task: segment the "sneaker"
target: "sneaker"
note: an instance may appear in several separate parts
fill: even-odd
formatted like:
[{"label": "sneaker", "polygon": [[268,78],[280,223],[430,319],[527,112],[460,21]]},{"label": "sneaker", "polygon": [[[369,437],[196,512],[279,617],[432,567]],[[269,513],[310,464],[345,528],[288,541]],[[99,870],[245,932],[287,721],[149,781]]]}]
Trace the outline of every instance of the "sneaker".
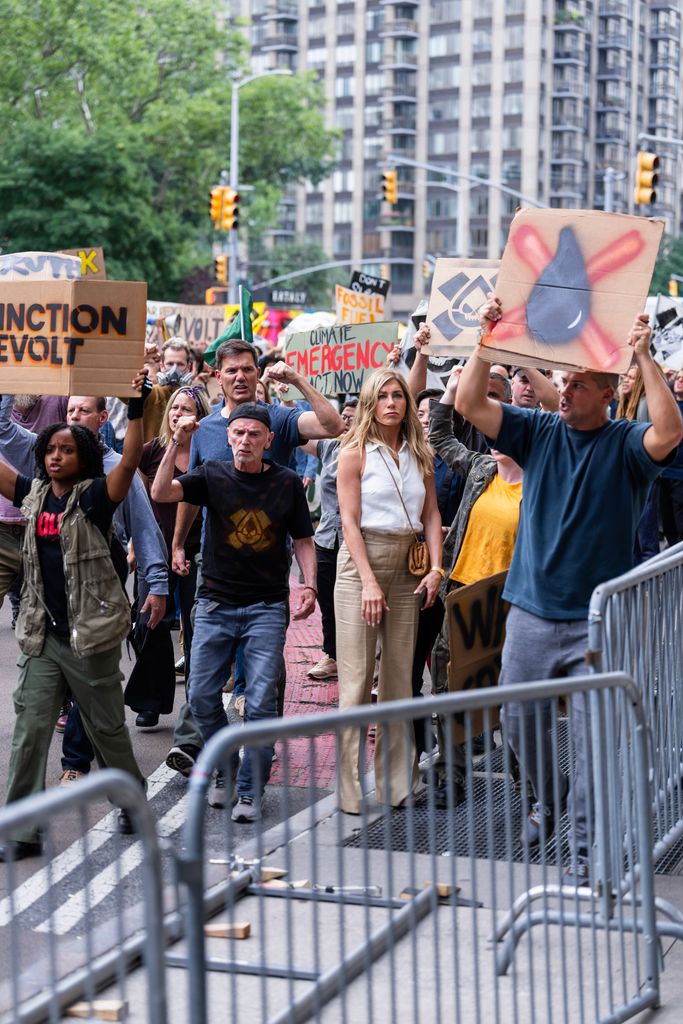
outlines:
[{"label": "sneaker", "polygon": [[448,809],[452,806],[454,808],[466,801],[466,791],[465,780],[461,774],[456,772],[450,781],[445,778],[434,789],[434,805],[436,809]]},{"label": "sneaker", "polygon": [[175,663],[175,674],[179,676],[185,676],[185,657],[183,654]]},{"label": "sneaker", "polygon": [[557,823],[565,812],[569,787],[568,781],[565,777],[564,790],[560,800],[559,814],[555,814],[552,806],[543,806],[539,803],[535,802],[523,826],[520,841],[523,846],[531,847],[539,845],[542,839],[547,842],[554,833]]},{"label": "sneaker", "polygon": [[563,877],[563,884],[579,888],[590,884],[590,863],[587,850],[580,848],[576,851],[576,856],[565,870]]},{"label": "sneaker", "polygon": [[189,745],[181,745],[172,747],[166,758],[166,766],[178,772],[185,777],[189,777],[199,753],[198,749]]},{"label": "sneaker", "polygon": [[208,793],[207,799],[208,805],[214,808],[224,809],[227,806],[234,806],[238,800],[234,789],[234,784],[230,784],[229,791],[226,785],[226,776],[223,769],[217,769],[214,775],[212,783]]},{"label": "sneaker", "polygon": [[117,822],[117,830],[120,835],[127,836],[131,835],[135,833],[135,829],[131,818],[127,811],[122,808],[119,812]]},{"label": "sneaker", "polygon": [[326,655],[324,655],[315,666],[314,666],[307,672],[307,676],[314,679],[324,680],[333,677],[337,677],[337,664],[334,659]]},{"label": "sneaker", "polygon": [[60,777],[58,785],[61,786],[67,786],[88,774],[75,769],[66,769]]},{"label": "sneaker", "polygon": [[72,701],[68,701],[62,705],[59,716],[55,725],[55,731],[59,733],[64,733],[67,724],[68,716],[72,706]]},{"label": "sneaker", "polygon": [[232,811],[232,821],[240,823],[251,823],[260,820],[261,816],[260,802],[257,802],[254,797],[246,796],[240,796]]},{"label": "sneaker", "polygon": [[233,692],[235,684],[234,673],[232,671],[227,681],[222,688],[222,693],[229,693]]},{"label": "sneaker", "polygon": [[244,694],[238,694],[235,698],[234,703],[234,707],[236,712],[240,717],[245,718],[245,708],[246,698]]}]

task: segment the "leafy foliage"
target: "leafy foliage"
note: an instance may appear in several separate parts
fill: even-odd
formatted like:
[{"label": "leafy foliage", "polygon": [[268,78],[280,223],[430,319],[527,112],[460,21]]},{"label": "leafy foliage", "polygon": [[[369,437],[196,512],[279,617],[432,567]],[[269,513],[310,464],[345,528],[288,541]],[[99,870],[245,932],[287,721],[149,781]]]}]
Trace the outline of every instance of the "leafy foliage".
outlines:
[{"label": "leafy foliage", "polygon": [[[0,246],[5,251],[103,245],[110,276],[148,280],[151,295],[170,299],[180,293],[184,278],[211,263],[212,232],[208,216],[208,192],[227,164],[231,76],[248,74],[244,35],[219,23],[211,0],[3,0],[3,22],[12,29],[0,35],[0,125],[3,141],[0,157]],[[273,224],[283,187],[292,180],[317,179],[330,172],[337,138],[323,127],[321,88],[308,77],[258,79],[240,91],[240,158],[243,182],[253,185],[253,215],[245,209],[247,226],[262,232]]]},{"label": "leafy foliage", "polygon": [[[663,236],[650,288],[650,294],[658,293],[667,294],[670,276],[674,274],[683,278],[683,238],[678,238],[668,235]],[[683,289],[679,281],[679,289],[683,294]]]}]

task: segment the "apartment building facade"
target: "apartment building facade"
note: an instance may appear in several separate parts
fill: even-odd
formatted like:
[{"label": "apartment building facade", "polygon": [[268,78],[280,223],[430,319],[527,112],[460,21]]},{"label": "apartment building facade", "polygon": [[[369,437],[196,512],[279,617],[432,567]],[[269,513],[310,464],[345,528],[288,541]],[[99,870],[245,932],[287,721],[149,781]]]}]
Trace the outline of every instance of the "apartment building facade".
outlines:
[{"label": "apartment building facade", "polygon": [[[611,209],[663,217],[670,232],[678,235],[681,223],[680,147],[658,140],[683,138],[683,110],[679,67],[682,36],[680,0],[451,0],[231,0],[229,14],[244,20],[251,45],[254,72],[283,66],[294,71],[314,70],[324,84],[327,123],[344,129],[337,171],[317,188],[296,188],[286,196],[275,238],[304,236],[319,241],[331,259],[350,261],[377,275],[392,257],[390,315],[407,314],[428,289],[424,263],[444,254],[499,258],[515,208],[532,203],[554,207]],[[633,209],[634,162],[639,147],[654,150],[660,158],[656,205]],[[391,166],[398,171],[398,203],[391,207],[381,201],[381,169]],[[495,185],[478,185],[470,179],[485,179]]]}]

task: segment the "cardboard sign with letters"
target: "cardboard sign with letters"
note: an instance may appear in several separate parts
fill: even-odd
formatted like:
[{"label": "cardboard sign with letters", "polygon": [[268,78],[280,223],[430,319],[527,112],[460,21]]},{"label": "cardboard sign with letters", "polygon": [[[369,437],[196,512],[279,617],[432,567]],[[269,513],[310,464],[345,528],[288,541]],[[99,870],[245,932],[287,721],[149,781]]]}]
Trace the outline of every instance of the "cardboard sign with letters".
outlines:
[{"label": "cardboard sign with letters", "polygon": [[[363,382],[375,369],[386,367],[386,357],[398,340],[398,322],[382,322],[373,324],[349,324],[320,327],[311,331],[293,334],[286,341],[285,358],[287,363],[304,376],[324,395],[355,394],[360,391]],[[291,390],[287,397],[300,397]]]},{"label": "cardboard sign with letters", "polygon": [[90,279],[95,278],[102,280],[107,278],[104,255],[104,251],[102,247],[91,247],[87,248],[63,250],[59,251],[69,255],[77,256],[81,262],[81,277]]},{"label": "cardboard sign with letters", "polygon": [[24,252],[10,253],[0,256],[0,282],[36,280],[79,280],[82,275],[81,262],[79,258],[73,255],[45,252]]},{"label": "cardboard sign with letters", "polygon": [[339,324],[369,323],[381,321],[384,315],[384,296],[377,293],[362,293],[337,284],[336,289],[336,306],[337,320]]},{"label": "cardboard sign with letters", "polygon": [[[449,641],[448,689],[453,693],[497,685],[500,671],[502,649],[505,638],[505,622],[509,606],[502,596],[507,575],[505,571],[470,585],[450,591],[445,602]],[[477,735],[485,729],[484,712],[472,715],[472,736]],[[454,720],[453,725],[454,733],[453,742],[459,743],[465,740],[465,729]],[[489,711],[489,721],[491,728],[499,722],[498,711]]]},{"label": "cardboard sign with letters", "polygon": [[496,285],[496,293],[501,300],[503,314],[484,343],[494,362],[619,373],[626,372],[634,355],[627,339],[635,317],[643,312],[664,226],[662,221],[591,210],[523,209],[513,218]]},{"label": "cardboard sign with letters", "polygon": [[390,286],[390,281],[386,279],[369,275],[361,271],[353,270],[349,287],[353,291],[370,294],[380,294],[386,298],[388,294]]},{"label": "cardboard sign with letters", "polygon": [[147,314],[151,317],[168,317],[176,315],[180,315],[180,323],[177,333],[182,338],[192,347],[204,348],[216,340],[225,326],[227,306],[223,305],[202,306],[168,302],[148,301],[147,306]]},{"label": "cardboard sign with letters", "polygon": [[61,280],[5,281],[0,278],[0,370],[3,394],[27,393],[61,395],[111,395],[125,397],[134,394],[130,386],[131,379],[143,365],[146,318],[147,283],[91,280]]},{"label": "cardboard sign with letters", "polygon": [[478,342],[479,320],[478,309],[495,289],[500,260],[486,260],[438,258],[436,262],[427,314],[427,321],[430,327],[430,341],[425,350],[429,355],[456,358],[469,357]]}]

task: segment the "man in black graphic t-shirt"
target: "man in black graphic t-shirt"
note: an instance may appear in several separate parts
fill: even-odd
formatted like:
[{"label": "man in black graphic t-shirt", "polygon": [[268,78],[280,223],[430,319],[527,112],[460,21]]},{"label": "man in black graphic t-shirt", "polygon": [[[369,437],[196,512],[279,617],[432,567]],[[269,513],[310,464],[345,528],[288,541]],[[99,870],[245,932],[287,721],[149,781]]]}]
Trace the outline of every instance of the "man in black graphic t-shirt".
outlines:
[{"label": "man in black graphic t-shirt", "polygon": [[[296,620],[309,616],[315,607],[315,560],[312,525],[303,487],[295,472],[262,458],[273,438],[267,406],[254,403],[239,404],[227,419],[228,436],[235,462],[209,461],[173,480],[173,445],[185,444],[198,424],[189,418],[181,418],[151,488],[154,501],[184,501],[207,508],[201,583],[191,657],[189,703],[205,742],[228,723],[221,697],[223,683],[238,643],[244,644],[246,685],[246,719],[253,720],[276,717],[277,687],[285,639],[289,564],[286,537],[291,536],[296,558],[306,580],[293,616]],[[226,788],[223,773],[218,771],[208,799],[212,807],[235,803],[232,820],[246,822],[260,818],[260,800],[271,770],[272,745],[253,753],[247,750],[240,766],[236,755],[231,770],[237,794]]]}]

